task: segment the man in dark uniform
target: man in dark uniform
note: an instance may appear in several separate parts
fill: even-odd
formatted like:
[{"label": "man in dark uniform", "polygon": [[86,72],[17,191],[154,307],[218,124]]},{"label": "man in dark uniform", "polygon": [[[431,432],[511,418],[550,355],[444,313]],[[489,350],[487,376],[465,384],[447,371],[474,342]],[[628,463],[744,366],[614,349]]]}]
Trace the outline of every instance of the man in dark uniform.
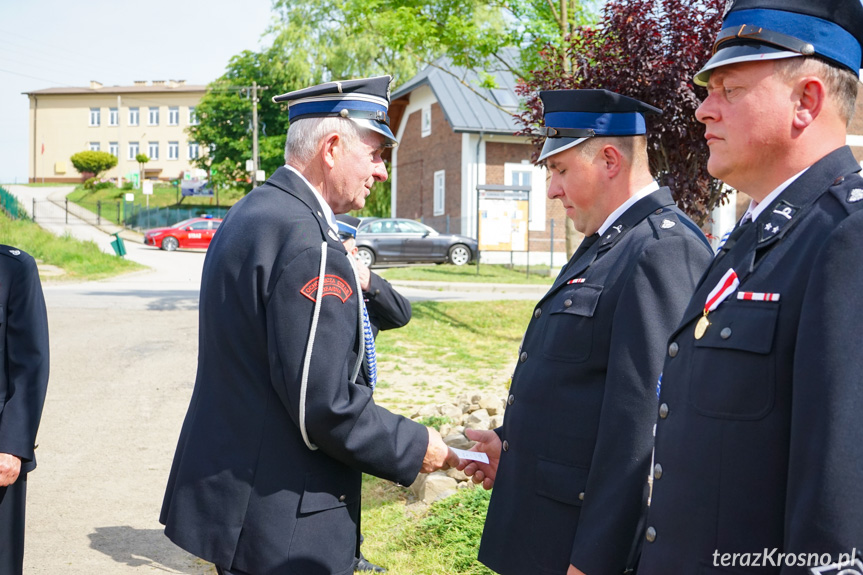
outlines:
[{"label": "man in dark uniform", "polygon": [[49,341],[46,309],[37,267],[33,258],[19,249],[0,244],[0,575],[21,575],[23,567],[27,475],[36,467],[35,442],[44,402],[49,374]]},{"label": "man in dark uniform", "polygon": [[863,7],[858,0],[739,0],[730,7],[710,60],[694,80],[707,87],[708,95],[696,113],[710,148],[709,173],[751,197],[750,207],[709,268],[668,344],[658,412],[653,493],[639,575],[731,573],[806,573],[823,563],[844,560],[863,547],[863,355],[859,349],[863,315],[863,183],[859,165],[846,144],[846,126],[854,111],[863,36]]},{"label": "man in dark uniform", "polygon": [[503,426],[492,432],[468,431],[468,438],[480,441],[473,449],[488,453],[490,464],[470,463],[464,470],[487,488],[494,486],[479,553],[479,560],[501,574],[621,574],[632,564],[639,518],[644,510],[656,407],[656,382],[660,373],[666,337],[678,322],[697,281],[710,261],[711,251],[701,231],[676,206],[669,189],[659,187],[648,170],[644,115],[661,112],[648,104],[604,90],[542,91],[547,139],[540,156],[551,173],[547,196],[559,199],[585,239],[548,292],[536,306],[519,351]]},{"label": "man in dark uniform", "polygon": [[[412,313],[410,301],[395,290],[390,283],[372,271],[359,260],[356,242],[357,229],[361,221],[359,218],[345,214],[336,215],[340,237],[345,248],[356,266],[364,301],[368,312],[370,326],[374,340],[380,330],[394,329],[405,326],[410,320]],[[386,572],[386,569],[368,561],[357,545],[357,555],[354,561],[354,571]],[[365,381],[365,370],[361,370],[357,381]],[[360,535],[360,546],[364,536]]]},{"label": "man in dark uniform", "polygon": [[[387,178],[380,152],[396,143],[387,123],[390,76],[330,83],[275,97],[276,102],[289,102],[290,127],[286,145],[286,166],[232,207],[209,248],[203,271],[200,304],[198,373],[190,405],[178,443],[160,518],[170,539],[184,549],[215,564],[222,574],[351,574],[357,545],[362,471],[407,485],[418,475],[459,461],[436,432],[377,406],[371,397],[376,377],[374,347],[356,271],[337,234],[335,214],[362,207],[373,183]],[[356,381],[360,369],[365,370],[365,384]]]}]

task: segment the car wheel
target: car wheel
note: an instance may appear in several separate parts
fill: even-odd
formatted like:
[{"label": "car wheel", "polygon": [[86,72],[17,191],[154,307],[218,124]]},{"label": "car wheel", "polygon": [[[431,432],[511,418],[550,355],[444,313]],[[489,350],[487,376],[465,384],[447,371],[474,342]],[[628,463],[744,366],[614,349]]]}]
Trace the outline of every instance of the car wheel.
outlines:
[{"label": "car wheel", "polygon": [[448,258],[450,263],[460,266],[467,264],[470,260],[470,252],[467,246],[460,244],[450,247]]},{"label": "car wheel", "polygon": [[375,255],[373,251],[366,247],[358,247],[358,257],[361,263],[367,267],[371,267],[375,262]]},{"label": "car wheel", "polygon": [[161,245],[161,249],[168,251],[172,251],[176,250],[179,246],[179,242],[176,238],[171,236],[167,236],[162,240]]}]

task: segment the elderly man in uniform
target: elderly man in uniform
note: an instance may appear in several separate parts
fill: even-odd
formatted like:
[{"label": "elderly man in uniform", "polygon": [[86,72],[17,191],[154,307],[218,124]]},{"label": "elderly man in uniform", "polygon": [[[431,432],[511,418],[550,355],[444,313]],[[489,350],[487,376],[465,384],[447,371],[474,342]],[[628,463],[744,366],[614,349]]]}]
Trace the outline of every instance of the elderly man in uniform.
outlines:
[{"label": "elderly man in uniform", "polygon": [[21,575],[23,568],[27,475],[36,467],[35,442],[44,403],[49,373],[49,340],[46,308],[36,263],[31,256],[18,249],[0,244],[0,575]]},{"label": "elderly man in uniform", "polygon": [[[854,111],[863,36],[863,8],[859,0],[739,0],[729,7],[711,59],[694,78],[709,94],[695,114],[706,127],[710,173],[751,197],[751,205],[705,275],[669,343],[662,381],[656,442],[653,497],[639,575],[679,573],[823,573],[822,563],[849,559],[854,550],[863,548],[863,354],[860,350],[860,330],[863,323],[863,182],[860,165],[845,145],[847,125]],[[863,564],[856,568],[841,573],[863,573]]]},{"label": "elderly man in uniform", "polygon": [[214,563],[223,574],[351,574],[357,546],[362,472],[408,485],[422,472],[428,472],[459,461],[436,432],[375,405],[372,394],[376,376],[373,341],[357,273],[338,236],[335,214],[362,207],[373,183],[387,178],[381,155],[383,148],[397,144],[387,124],[390,76],[329,83],[275,97],[275,102],[289,102],[290,125],[286,146],[286,165],[232,208],[210,246],[203,270],[200,306],[198,371],[192,399],[180,436],[161,513],[168,537],[185,550]]},{"label": "elderly man in uniform", "polygon": [[656,382],[660,374],[666,338],[677,322],[712,254],[701,231],[676,206],[669,189],[659,187],[648,170],[644,115],[661,111],[637,100],[604,90],[542,91],[547,139],[540,155],[551,174],[547,196],[559,199],[577,228],[587,236],[534,311],[519,351],[503,426],[491,432],[468,431],[468,437],[480,441],[473,449],[486,452],[491,462],[459,465],[487,488],[494,486],[479,553],[481,561],[501,574],[571,574],[604,575],[624,572],[634,561],[639,520],[644,510],[656,407]]}]

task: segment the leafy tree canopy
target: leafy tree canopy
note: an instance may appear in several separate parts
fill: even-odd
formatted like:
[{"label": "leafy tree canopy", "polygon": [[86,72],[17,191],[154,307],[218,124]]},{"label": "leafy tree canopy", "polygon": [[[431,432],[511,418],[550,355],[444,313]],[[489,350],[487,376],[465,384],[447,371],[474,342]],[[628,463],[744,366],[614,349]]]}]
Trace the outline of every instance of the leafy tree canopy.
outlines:
[{"label": "leafy tree canopy", "polygon": [[[603,88],[633,97],[663,109],[662,116],[648,116],[648,147],[651,170],[661,183],[670,187],[679,205],[699,223],[703,223],[711,210],[721,199],[721,184],[710,176],[706,169],[709,152],[703,137],[705,129],[694,117],[704,91],[693,84],[692,78],[709,57],[713,40],[721,26],[723,0],[706,0],[699,2],[684,0],[609,0],[604,9],[601,26],[577,28],[561,48],[550,44],[541,51],[539,64],[518,90],[526,101],[526,109],[518,118],[525,128],[521,133],[529,135],[542,123],[542,107],[538,95],[539,90],[575,88]],[[537,137],[535,142],[538,147],[542,139]]]},{"label": "leafy tree canopy", "polygon": [[80,173],[92,173],[93,177],[97,177],[103,172],[116,166],[118,161],[116,157],[108,152],[98,151],[82,151],[71,156],[70,161],[75,168]]}]

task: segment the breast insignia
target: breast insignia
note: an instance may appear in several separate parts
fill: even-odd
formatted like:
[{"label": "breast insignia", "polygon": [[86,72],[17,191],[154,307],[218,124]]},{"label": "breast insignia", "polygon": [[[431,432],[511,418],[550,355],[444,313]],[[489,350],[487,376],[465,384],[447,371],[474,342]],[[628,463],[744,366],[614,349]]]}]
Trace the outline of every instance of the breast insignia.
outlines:
[{"label": "breast insignia", "polygon": [[676,222],[666,218],[662,222],[660,227],[663,229],[669,229],[675,226]]},{"label": "breast insignia", "polygon": [[856,188],[851,190],[849,194],[847,199],[848,203],[855,203],[863,200],[863,189]]}]

